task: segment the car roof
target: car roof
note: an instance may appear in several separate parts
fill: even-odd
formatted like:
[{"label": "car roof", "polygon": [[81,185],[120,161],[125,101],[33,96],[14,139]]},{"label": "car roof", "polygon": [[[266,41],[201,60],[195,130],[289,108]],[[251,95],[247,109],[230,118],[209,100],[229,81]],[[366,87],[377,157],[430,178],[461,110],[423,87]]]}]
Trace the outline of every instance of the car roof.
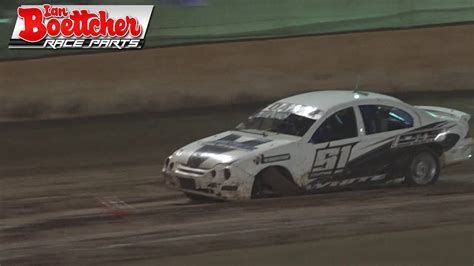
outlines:
[{"label": "car roof", "polygon": [[386,100],[398,102],[402,102],[399,99],[389,96],[377,93],[362,91],[338,90],[325,90],[321,91],[317,91],[309,92],[292,96],[280,100],[277,102],[282,102],[305,105],[312,106],[316,107],[321,110],[328,110],[336,106],[357,101],[370,99],[371,100]]}]

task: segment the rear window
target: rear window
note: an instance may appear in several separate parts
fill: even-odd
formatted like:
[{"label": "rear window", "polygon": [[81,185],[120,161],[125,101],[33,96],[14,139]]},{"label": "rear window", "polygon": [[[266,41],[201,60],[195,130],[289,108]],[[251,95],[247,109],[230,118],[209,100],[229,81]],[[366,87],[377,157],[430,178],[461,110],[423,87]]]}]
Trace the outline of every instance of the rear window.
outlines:
[{"label": "rear window", "polygon": [[394,107],[381,105],[361,105],[359,107],[364,121],[365,131],[367,135],[391,131],[413,127],[413,119],[410,114],[400,109]]}]

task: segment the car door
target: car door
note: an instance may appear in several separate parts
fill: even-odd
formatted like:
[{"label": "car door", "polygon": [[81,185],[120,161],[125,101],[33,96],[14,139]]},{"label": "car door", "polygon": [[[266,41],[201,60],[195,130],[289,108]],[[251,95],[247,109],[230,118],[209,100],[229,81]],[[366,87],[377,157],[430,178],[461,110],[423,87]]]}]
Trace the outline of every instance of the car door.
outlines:
[{"label": "car door", "polygon": [[346,165],[351,158],[353,152],[360,140],[358,126],[358,121],[355,110],[353,106],[341,108],[341,109],[329,115],[317,128],[306,143],[301,148],[306,157],[304,167],[307,174],[301,179],[302,186],[309,190],[317,189],[330,183],[331,181],[343,178],[345,171]]},{"label": "car door", "polygon": [[359,114],[363,123],[362,130],[362,135],[353,159],[346,165],[350,168],[353,175],[362,176],[386,175],[396,170],[403,171],[403,155],[400,150],[392,148],[393,141],[398,136],[414,128],[416,117],[408,110],[393,106],[389,104],[360,104],[356,110]]}]

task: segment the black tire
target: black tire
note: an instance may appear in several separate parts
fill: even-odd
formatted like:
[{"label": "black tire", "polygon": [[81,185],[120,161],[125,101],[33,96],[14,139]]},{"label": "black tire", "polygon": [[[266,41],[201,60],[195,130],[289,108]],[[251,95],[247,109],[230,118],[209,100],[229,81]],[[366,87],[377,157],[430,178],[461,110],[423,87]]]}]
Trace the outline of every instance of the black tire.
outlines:
[{"label": "black tire", "polygon": [[406,177],[405,182],[410,185],[421,186],[433,184],[438,180],[440,173],[440,164],[438,156],[434,152],[429,149],[423,149],[416,152],[414,156],[412,156],[408,164],[406,171]]},{"label": "black tire", "polygon": [[267,198],[283,196],[293,196],[301,194],[302,192],[292,180],[291,176],[284,171],[276,167],[270,167],[261,171],[255,178],[252,189],[251,199],[263,198]]},{"label": "black tire", "polygon": [[252,187],[251,198],[252,199],[258,199],[274,197],[277,196],[272,192],[272,188],[264,183],[262,178],[260,177],[262,176],[256,176]]}]

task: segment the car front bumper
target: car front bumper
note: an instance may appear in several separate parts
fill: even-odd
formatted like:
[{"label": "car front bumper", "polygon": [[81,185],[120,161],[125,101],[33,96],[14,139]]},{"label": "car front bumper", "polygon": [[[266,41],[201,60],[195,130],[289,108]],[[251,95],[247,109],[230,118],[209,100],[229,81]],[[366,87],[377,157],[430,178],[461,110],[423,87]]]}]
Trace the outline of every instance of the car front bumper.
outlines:
[{"label": "car front bumper", "polygon": [[[225,178],[221,173],[224,168],[229,168],[229,166],[219,165],[212,169],[203,169],[191,168],[177,163],[177,167],[170,168],[164,167],[162,171],[165,180],[165,184],[170,188],[179,190],[185,193],[202,196],[214,199],[225,200],[245,200],[250,198],[253,181],[253,177],[244,171],[236,167],[231,167],[231,175],[229,178]],[[211,174],[214,170],[214,176]]]}]

